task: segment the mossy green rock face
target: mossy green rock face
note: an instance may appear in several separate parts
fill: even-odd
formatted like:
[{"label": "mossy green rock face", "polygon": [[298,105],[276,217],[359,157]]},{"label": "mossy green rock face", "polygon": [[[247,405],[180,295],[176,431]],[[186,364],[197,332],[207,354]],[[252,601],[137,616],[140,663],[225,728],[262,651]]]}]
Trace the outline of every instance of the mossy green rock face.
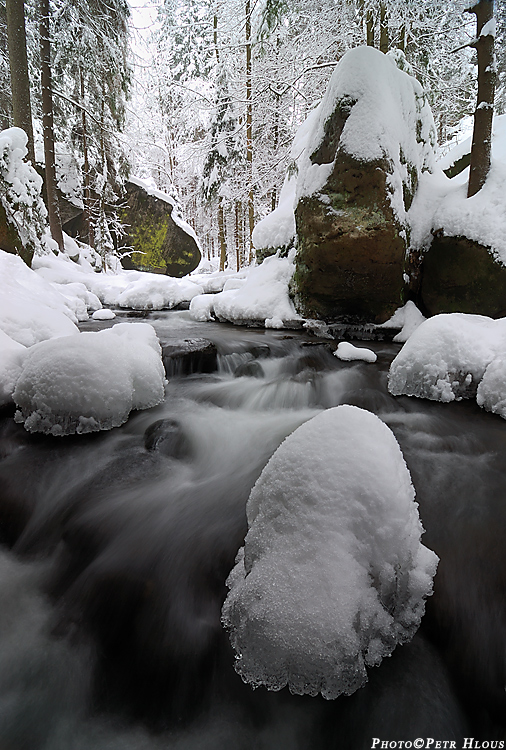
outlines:
[{"label": "mossy green rock face", "polygon": [[[406,244],[391,207],[387,188],[388,166],[384,161],[362,163],[347,154],[338,153],[332,173],[319,193],[300,199],[295,212],[298,241],[298,248],[293,286],[296,305],[301,313],[307,317],[356,322],[382,322],[388,319],[403,302],[403,278]],[[334,153],[324,153],[325,161],[334,159],[337,139],[334,127],[330,129],[328,149]],[[319,155],[313,154],[312,161],[320,164]]]},{"label": "mossy green rock face", "polygon": [[463,237],[435,237],[430,248],[423,258],[421,296],[422,303],[429,315],[457,312],[485,315],[493,318],[506,317],[506,268],[495,259],[489,249],[478,243]]},{"label": "mossy green rock face", "polygon": [[31,264],[34,252],[34,248],[24,246],[14,225],[7,219],[7,215],[4,207],[0,201],[0,249],[10,253],[19,255],[29,267]]},{"label": "mossy green rock face", "polygon": [[177,278],[181,278],[196,269],[201,259],[200,251],[194,238],[174,222],[171,216],[174,207],[167,201],[151,195],[143,188],[131,182],[126,182],[126,205],[120,212],[121,221],[127,226],[128,237],[124,241],[135,249],[130,258],[132,266],[142,270],[163,273]]}]

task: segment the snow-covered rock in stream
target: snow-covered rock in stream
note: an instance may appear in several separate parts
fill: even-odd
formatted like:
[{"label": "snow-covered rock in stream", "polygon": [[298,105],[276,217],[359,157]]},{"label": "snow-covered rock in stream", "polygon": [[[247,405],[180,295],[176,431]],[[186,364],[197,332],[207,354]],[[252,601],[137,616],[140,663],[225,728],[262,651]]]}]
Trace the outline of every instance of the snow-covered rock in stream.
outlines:
[{"label": "snow-covered rock in stream", "polygon": [[419,542],[422,531],[410,475],[394,435],[386,425],[373,414],[352,406],[339,406],[316,415],[288,437],[271,458],[249,496],[247,510],[249,530],[228,582],[230,590],[221,615],[236,654],[235,667],[245,682],[277,691],[287,685],[295,694],[321,694],[330,700],[343,693],[350,694],[367,682],[367,667],[378,665],[400,643],[410,640],[419,625],[437,564],[437,556]]},{"label": "snow-covered rock in stream", "polygon": [[287,325],[297,325],[301,318],[296,312],[289,296],[289,284],[294,273],[293,251],[288,258],[268,257],[260,265],[250,269],[246,278],[237,288],[228,288],[214,295],[204,295],[202,302],[196,297],[190,305],[190,313],[195,320],[203,321],[212,319],[212,315],[221,320],[241,325],[244,324],[263,325],[267,328],[282,328]]},{"label": "snow-covered rock in stream", "polygon": [[27,351],[13,396],[18,408],[15,417],[16,421],[23,422],[27,431],[48,433],[56,436],[110,429],[125,423],[131,410],[149,408],[163,401],[165,376],[158,339],[152,326],[146,323],[117,324],[109,329],[41,342]]},{"label": "snow-covered rock in stream", "polygon": [[388,388],[393,395],[408,395],[446,402],[474,396],[487,368],[496,357],[505,351],[506,339],[506,319],[494,320],[484,316],[455,313],[437,315],[423,322],[411,336],[390,366]]}]

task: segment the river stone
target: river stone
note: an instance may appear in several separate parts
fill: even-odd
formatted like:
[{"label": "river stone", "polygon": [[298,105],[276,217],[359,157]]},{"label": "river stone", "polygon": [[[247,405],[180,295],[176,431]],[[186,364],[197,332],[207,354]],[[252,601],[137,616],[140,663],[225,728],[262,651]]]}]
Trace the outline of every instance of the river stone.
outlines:
[{"label": "river stone", "polygon": [[150,194],[142,187],[132,182],[126,182],[125,206],[120,210],[120,219],[126,226],[129,235],[124,238],[124,243],[133,247],[134,251],[130,257],[131,267],[147,271],[163,273],[177,278],[181,278],[196,269],[201,259],[201,254],[195,239],[172,219],[174,207],[169,201]]},{"label": "river stone", "polygon": [[196,338],[194,339],[187,339],[176,344],[162,344],[162,357],[167,377],[179,376],[183,376],[196,373],[204,373],[208,374],[214,372],[218,369],[217,354],[217,348],[215,344],[206,339]]},{"label": "river stone", "polygon": [[476,314],[497,318],[506,316],[506,268],[496,260],[490,250],[479,243],[460,236],[435,236],[431,246],[423,258],[422,273],[421,302],[429,315],[457,312]]}]

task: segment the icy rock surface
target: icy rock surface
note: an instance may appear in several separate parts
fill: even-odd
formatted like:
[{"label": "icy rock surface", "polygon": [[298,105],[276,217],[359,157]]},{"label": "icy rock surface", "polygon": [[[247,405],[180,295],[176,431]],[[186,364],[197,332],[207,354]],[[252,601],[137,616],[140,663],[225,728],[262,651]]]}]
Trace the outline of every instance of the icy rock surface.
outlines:
[{"label": "icy rock surface", "polygon": [[131,410],[149,408],[163,401],[165,379],[159,343],[153,328],[147,323],[117,324],[109,329],[98,332],[89,332],[42,342],[30,348],[25,356],[24,365],[12,397],[19,408],[14,418],[30,432],[42,432],[57,435],[92,432],[117,427],[126,421]]},{"label": "icy rock surface", "polygon": [[247,509],[249,532],[227,582],[230,590],[221,613],[236,655],[235,667],[245,682],[277,691],[287,685],[293,694],[320,694],[329,699],[354,692],[367,681],[366,667],[378,665],[400,643],[408,641],[418,628],[437,565],[437,556],[420,543],[422,531],[409,473],[392,431],[372,413],[348,405],[326,410],[301,426],[276,450],[250,494]]},{"label": "icy rock surface", "polygon": [[410,395],[446,402],[476,395],[476,389],[489,365],[504,348],[506,341],[506,319],[494,320],[485,316],[457,313],[437,315],[423,322],[411,336],[390,366],[388,388],[393,395]]}]

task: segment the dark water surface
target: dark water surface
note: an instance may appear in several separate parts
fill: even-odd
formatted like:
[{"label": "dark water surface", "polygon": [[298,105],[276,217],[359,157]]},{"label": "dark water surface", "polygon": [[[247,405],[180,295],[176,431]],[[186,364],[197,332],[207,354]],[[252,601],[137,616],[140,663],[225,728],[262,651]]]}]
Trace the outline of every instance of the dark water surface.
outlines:
[{"label": "dark water surface", "polygon": [[[187,312],[154,313],[150,317],[164,346],[201,336],[216,343],[217,371],[170,378],[164,405],[133,415],[127,424],[108,433],[62,438],[29,435],[4,411],[0,419],[0,750],[201,750],[360,750],[371,747],[373,737],[391,741],[433,738],[463,746],[465,736],[491,744],[506,738],[506,421],[481,411],[474,403],[441,405],[415,399],[390,397],[386,388],[387,368],[400,346],[380,343],[364,344],[378,352],[377,364],[338,362],[325,343],[306,334],[192,323]],[[249,689],[234,672],[232,652],[219,620],[226,579],[246,531],[245,506],[249,492],[270,456],[287,435],[319,411],[345,402],[377,413],[395,432],[411,472],[426,533],[423,541],[441,557],[433,595],[418,635],[370,673],[370,683],[353,695],[334,701]],[[88,331],[109,325],[88,323]]]}]

